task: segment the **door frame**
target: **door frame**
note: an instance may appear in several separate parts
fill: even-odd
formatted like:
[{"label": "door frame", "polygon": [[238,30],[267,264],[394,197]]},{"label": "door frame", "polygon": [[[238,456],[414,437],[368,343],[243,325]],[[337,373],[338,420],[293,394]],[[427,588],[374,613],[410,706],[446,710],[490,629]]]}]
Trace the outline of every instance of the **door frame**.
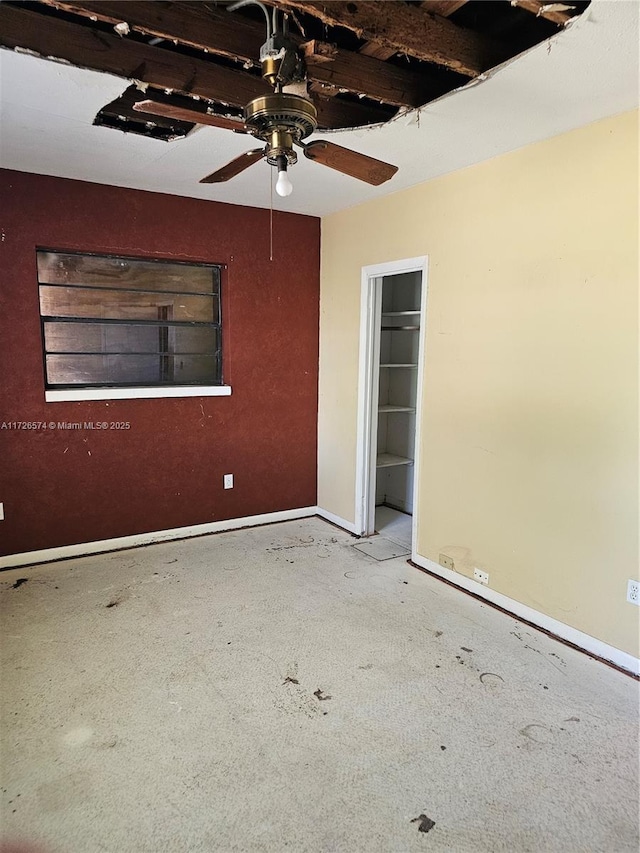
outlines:
[{"label": "door frame", "polygon": [[357,535],[367,536],[374,533],[375,515],[375,480],[377,441],[377,419],[378,383],[382,289],[382,281],[384,277],[414,272],[421,272],[421,317],[419,339],[417,379],[416,428],[414,466],[414,499],[412,533],[412,553],[416,554],[418,507],[418,488],[420,480],[420,439],[422,432],[422,397],[428,275],[428,255],[362,267],[361,276],[360,333],[358,390],[356,467],[355,526]]}]

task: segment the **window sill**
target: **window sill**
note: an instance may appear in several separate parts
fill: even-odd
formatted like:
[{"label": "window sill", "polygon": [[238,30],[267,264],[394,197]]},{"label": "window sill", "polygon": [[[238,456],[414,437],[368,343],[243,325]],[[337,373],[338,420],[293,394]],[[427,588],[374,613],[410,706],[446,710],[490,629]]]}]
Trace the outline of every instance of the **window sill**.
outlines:
[{"label": "window sill", "polygon": [[65,402],[99,400],[138,399],[226,396],[231,395],[231,386],[224,385],[222,386],[182,386],[160,387],[100,388],[88,388],[49,390],[45,391],[45,402]]}]

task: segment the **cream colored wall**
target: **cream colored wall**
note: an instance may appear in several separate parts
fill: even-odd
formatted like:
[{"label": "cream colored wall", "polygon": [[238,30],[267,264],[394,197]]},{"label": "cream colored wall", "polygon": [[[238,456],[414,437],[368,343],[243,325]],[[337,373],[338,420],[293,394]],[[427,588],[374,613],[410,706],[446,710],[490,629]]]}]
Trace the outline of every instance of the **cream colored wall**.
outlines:
[{"label": "cream colored wall", "polygon": [[454,557],[456,570],[470,576],[476,566],[489,572],[491,588],[629,653],[638,655],[638,608],[626,602],[626,580],[638,575],[638,115],[629,112],[324,219],[322,229],[319,449],[319,506],[354,522],[360,287],[363,266],[427,254],[430,262],[424,378],[418,530],[418,554],[437,562],[440,552]]}]

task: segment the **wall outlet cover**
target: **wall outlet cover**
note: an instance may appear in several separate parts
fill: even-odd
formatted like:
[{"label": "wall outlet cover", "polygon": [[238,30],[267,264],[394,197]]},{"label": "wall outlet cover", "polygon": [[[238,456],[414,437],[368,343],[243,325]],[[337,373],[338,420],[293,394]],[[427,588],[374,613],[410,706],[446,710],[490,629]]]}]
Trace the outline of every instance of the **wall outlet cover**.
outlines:
[{"label": "wall outlet cover", "polygon": [[225,474],[223,478],[224,488],[225,489],[232,489],[234,486],[233,478],[233,474]]},{"label": "wall outlet cover", "polygon": [[627,596],[626,598],[627,602],[640,606],[640,581],[629,579],[627,586]]},{"label": "wall outlet cover", "polygon": [[474,571],[474,579],[479,582],[485,585],[489,585],[489,574],[479,569],[475,568]]},{"label": "wall outlet cover", "polygon": [[0,503],[0,521],[4,520],[4,507],[3,503]]}]

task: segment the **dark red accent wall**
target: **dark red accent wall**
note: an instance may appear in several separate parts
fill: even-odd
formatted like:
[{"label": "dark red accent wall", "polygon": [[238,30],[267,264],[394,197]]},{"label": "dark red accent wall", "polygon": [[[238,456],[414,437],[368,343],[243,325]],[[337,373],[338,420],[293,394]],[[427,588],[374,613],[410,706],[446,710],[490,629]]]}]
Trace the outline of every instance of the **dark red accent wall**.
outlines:
[{"label": "dark red accent wall", "polygon": [[[274,260],[269,259],[269,211],[10,171],[0,171],[0,422],[131,422],[130,431],[0,429],[0,501],[4,503],[5,520],[0,523],[0,554],[9,554],[316,505],[316,454],[320,222],[314,217],[274,213]],[[62,403],[46,403],[36,273],[36,247],[223,263],[223,337],[225,383],[232,385],[232,396]],[[223,490],[224,473],[234,473],[235,489]]]}]

